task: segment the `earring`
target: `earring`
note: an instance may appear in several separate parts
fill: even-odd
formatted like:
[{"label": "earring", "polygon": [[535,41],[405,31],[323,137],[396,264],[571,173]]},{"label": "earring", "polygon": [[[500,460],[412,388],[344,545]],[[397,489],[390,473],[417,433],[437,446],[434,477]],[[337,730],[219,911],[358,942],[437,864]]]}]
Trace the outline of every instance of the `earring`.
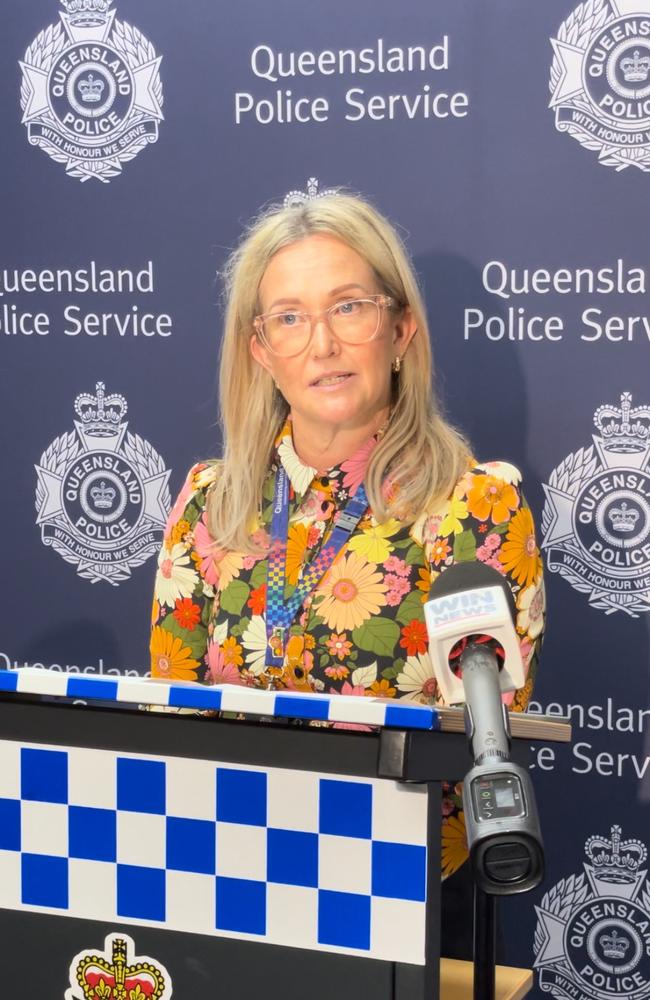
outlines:
[{"label": "earring", "polygon": [[391,369],[394,374],[398,374],[401,369],[401,357],[397,354],[392,363]]}]

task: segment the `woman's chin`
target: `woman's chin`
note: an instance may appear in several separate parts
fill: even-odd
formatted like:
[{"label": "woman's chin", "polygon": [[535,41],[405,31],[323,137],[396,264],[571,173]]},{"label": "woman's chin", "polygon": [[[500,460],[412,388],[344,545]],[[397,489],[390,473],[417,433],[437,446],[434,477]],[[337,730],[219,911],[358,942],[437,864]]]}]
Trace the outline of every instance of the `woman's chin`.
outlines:
[{"label": "woman's chin", "polygon": [[355,427],[367,423],[368,419],[372,419],[372,414],[359,406],[349,405],[343,405],[341,401],[330,398],[322,400],[318,406],[310,408],[309,422],[316,428],[320,426],[327,427],[335,426],[340,428],[347,427]]}]

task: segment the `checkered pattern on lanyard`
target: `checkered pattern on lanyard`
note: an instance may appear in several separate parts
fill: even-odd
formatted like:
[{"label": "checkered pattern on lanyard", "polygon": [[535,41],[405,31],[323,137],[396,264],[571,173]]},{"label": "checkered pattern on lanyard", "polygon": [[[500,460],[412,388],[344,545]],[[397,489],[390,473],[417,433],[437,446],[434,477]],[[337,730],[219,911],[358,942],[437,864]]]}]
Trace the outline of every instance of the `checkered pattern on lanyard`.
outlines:
[{"label": "checkered pattern on lanyard", "polygon": [[283,666],[287,631],[306,598],[313,592],[344,546],[368,508],[368,501],[364,486],[360,484],[342,512],[335,516],[335,523],[327,543],[304,571],[288,601],[284,599],[289,511],[289,483],[286,471],[279,465],[275,479],[270,550],[268,559],[266,605],[267,665],[274,667]]}]

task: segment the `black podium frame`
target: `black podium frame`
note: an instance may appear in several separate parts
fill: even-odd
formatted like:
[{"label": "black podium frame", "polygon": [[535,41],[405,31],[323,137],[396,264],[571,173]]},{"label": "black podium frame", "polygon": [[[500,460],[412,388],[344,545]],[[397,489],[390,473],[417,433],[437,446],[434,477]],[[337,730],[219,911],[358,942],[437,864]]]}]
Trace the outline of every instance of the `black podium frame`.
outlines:
[{"label": "black podium frame", "polygon": [[[21,695],[1,694],[0,699],[0,739],[14,741],[169,756],[426,783],[428,787],[428,819],[426,945],[425,966],[154,928],[121,920],[115,925],[55,914],[0,909],[0,961],[6,995],[36,1000],[46,995],[62,996],[68,984],[68,967],[74,955],[84,947],[101,948],[105,935],[117,929],[137,934],[138,950],[160,960],[171,975],[175,1000],[191,1000],[210,995],[246,1000],[263,995],[266,1000],[322,1000],[357,1000],[365,995],[377,1000],[439,1000],[441,782],[461,779],[469,763],[464,734],[391,730],[366,733],[273,722],[264,723],[141,712],[115,707],[91,707]],[[34,950],[39,963],[26,975],[24,963]],[[516,757],[529,748],[523,741],[515,741]]]}]

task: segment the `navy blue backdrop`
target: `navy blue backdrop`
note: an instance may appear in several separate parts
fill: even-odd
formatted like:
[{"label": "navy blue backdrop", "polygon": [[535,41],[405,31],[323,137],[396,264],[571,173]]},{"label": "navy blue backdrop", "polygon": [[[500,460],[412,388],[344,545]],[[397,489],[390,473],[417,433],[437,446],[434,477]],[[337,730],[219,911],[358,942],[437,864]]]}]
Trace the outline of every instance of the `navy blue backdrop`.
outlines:
[{"label": "navy blue backdrop", "polygon": [[542,751],[533,769],[546,836],[549,873],[540,891],[506,906],[508,954],[513,963],[537,963],[536,988],[560,997],[649,996],[650,886],[644,881],[648,815],[648,615],[650,607],[650,410],[647,228],[650,157],[650,2],[646,0],[464,0],[275,2],[162,4],[154,0],[30,0],[5,16],[0,44],[0,127],[3,140],[0,255],[0,421],[4,579],[0,639],[0,667],[25,664],[144,673],[156,549],[168,505],[191,462],[218,454],[216,367],[221,325],[219,269],[247,219],[264,203],[341,185],[363,192],[398,224],[417,266],[430,312],[435,359],[447,412],[469,434],[481,459],[502,458],[521,466],[547,554],[549,625],[533,710],[573,714],[575,747]]}]

